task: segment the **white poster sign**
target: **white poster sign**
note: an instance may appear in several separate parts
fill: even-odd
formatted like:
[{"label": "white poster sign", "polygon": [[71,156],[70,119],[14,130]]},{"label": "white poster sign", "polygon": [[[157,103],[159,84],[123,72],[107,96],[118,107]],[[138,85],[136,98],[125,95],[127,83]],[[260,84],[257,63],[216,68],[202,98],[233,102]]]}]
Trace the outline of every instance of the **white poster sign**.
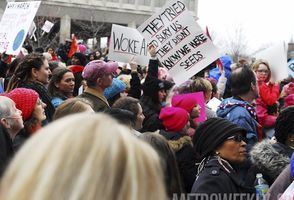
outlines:
[{"label": "white poster sign", "polygon": [[213,44],[203,32],[183,2],[178,0],[167,1],[167,4],[159,11],[142,24],[138,29],[143,35],[149,43],[156,47],[157,55],[163,66],[167,68],[177,85],[182,83],[195,74],[203,69],[218,58],[220,55]]},{"label": "white poster sign", "polygon": [[147,66],[149,61],[148,50],[146,41],[137,29],[121,26],[113,24],[112,26],[110,42],[109,47],[109,51],[108,58],[111,60],[118,61],[126,63],[130,62],[131,59],[138,64],[141,65]]},{"label": "white poster sign", "polygon": [[49,33],[52,28],[54,25],[53,23],[47,20],[46,20],[42,28],[43,31],[47,33]]},{"label": "white poster sign", "polygon": [[263,59],[267,61],[268,61],[271,71],[272,76],[271,80],[275,82],[278,81],[283,80],[283,79],[288,77],[288,73],[287,56],[287,49],[284,43],[282,42],[279,44],[275,45],[256,54],[255,57],[257,59]]},{"label": "white poster sign", "polygon": [[6,7],[0,23],[0,53],[6,51],[7,54],[17,55],[19,52],[25,39],[33,20],[40,5],[41,1],[29,1],[27,2],[9,2]]}]

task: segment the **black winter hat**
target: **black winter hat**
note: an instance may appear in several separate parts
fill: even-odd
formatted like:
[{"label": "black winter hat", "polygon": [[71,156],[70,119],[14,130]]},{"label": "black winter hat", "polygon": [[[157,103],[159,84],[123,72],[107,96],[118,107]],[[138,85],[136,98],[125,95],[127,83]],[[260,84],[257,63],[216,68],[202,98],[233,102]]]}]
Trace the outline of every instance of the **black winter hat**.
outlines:
[{"label": "black winter hat", "polygon": [[142,87],[143,91],[143,94],[152,98],[153,99],[159,98],[158,97],[158,91],[163,90],[163,89],[166,90],[170,89],[173,85],[173,83],[165,80],[161,80],[155,77],[149,77],[147,75],[145,82],[144,82]]},{"label": "black winter hat", "polygon": [[195,134],[193,138],[194,147],[196,152],[199,153],[200,157],[203,158],[213,154],[216,150],[228,137],[236,135],[238,132],[243,134],[244,137],[246,134],[246,130],[235,124],[225,119],[221,118],[210,118],[198,126],[198,127],[195,132]]}]

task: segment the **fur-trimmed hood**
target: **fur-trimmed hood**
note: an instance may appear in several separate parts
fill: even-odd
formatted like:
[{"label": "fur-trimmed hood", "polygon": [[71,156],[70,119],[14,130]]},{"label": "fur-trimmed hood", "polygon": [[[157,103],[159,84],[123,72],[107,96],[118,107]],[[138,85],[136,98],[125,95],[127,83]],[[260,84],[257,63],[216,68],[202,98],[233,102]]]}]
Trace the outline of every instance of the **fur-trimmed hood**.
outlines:
[{"label": "fur-trimmed hood", "polygon": [[290,162],[290,158],[284,155],[277,152],[270,142],[270,140],[263,140],[262,142],[258,143],[254,146],[250,152],[251,158],[252,163],[260,170],[261,170],[263,174],[273,181],[274,181],[283,170]]},{"label": "fur-trimmed hood", "polygon": [[175,132],[169,132],[161,129],[159,133],[167,139],[170,146],[175,153],[180,150],[185,146],[188,145],[193,146],[192,140],[190,136],[186,135],[183,135],[179,133]]},{"label": "fur-trimmed hood", "polygon": [[177,140],[169,140],[168,142],[170,146],[173,150],[175,152],[179,151],[181,149],[186,145],[188,145],[192,146],[192,141],[190,136],[184,136],[182,137]]}]

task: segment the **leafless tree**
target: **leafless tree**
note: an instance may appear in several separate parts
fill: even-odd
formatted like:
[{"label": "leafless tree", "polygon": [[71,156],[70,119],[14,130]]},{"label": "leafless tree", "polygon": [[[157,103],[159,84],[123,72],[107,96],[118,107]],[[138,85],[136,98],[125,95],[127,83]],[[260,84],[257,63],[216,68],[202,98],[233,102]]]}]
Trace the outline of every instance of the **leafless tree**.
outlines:
[{"label": "leafless tree", "polygon": [[99,45],[99,41],[100,37],[109,37],[110,35],[111,29],[111,25],[110,23],[98,22],[92,20],[92,18],[91,17],[90,21],[74,20],[72,20],[71,27],[72,28],[71,32],[75,34],[78,39],[82,39],[85,43],[88,39],[96,38],[97,44],[92,44],[93,48],[96,45],[100,46]]},{"label": "leafless tree", "polygon": [[[26,41],[26,43],[31,45],[34,49],[38,47],[42,47],[44,49],[48,48],[46,47],[51,47],[55,48],[58,46],[59,42],[60,21],[60,19],[52,17],[37,16],[34,18],[34,22],[36,26],[36,30],[34,34],[35,39],[32,37],[28,37]],[[46,20],[47,20],[53,23],[54,25],[50,31],[49,33],[45,33],[42,29],[43,25],[45,24]]]}]

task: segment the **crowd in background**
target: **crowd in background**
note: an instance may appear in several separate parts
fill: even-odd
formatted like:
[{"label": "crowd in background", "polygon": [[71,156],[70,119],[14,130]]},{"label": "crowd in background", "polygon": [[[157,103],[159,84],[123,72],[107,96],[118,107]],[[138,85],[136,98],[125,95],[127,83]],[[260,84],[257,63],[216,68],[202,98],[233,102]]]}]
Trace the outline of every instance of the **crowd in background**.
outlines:
[{"label": "crowd in background", "polygon": [[[256,174],[261,173],[270,186],[267,198],[278,199],[278,194],[282,194],[294,179],[294,87],[293,76],[277,82],[272,82],[271,64],[261,59],[252,62],[242,59],[234,63],[229,55],[224,55],[181,85],[176,85],[166,69],[161,66],[153,46],[148,47],[150,58],[148,66],[139,66],[132,60],[128,63],[119,63],[108,59],[107,51],[93,50],[90,54],[85,45],[79,43],[78,50],[73,55],[69,54],[69,43],[56,49],[50,47],[45,50],[41,48],[33,49],[26,44],[18,56],[13,57],[2,53],[0,64],[0,199],[172,199],[179,198],[183,195],[191,195],[191,199],[198,199],[196,194],[214,195],[241,194],[255,195],[254,183]],[[197,92],[203,92],[206,117],[204,121],[198,122],[202,108],[192,95]],[[218,99],[220,103],[216,111],[209,106],[210,99]]]}]

